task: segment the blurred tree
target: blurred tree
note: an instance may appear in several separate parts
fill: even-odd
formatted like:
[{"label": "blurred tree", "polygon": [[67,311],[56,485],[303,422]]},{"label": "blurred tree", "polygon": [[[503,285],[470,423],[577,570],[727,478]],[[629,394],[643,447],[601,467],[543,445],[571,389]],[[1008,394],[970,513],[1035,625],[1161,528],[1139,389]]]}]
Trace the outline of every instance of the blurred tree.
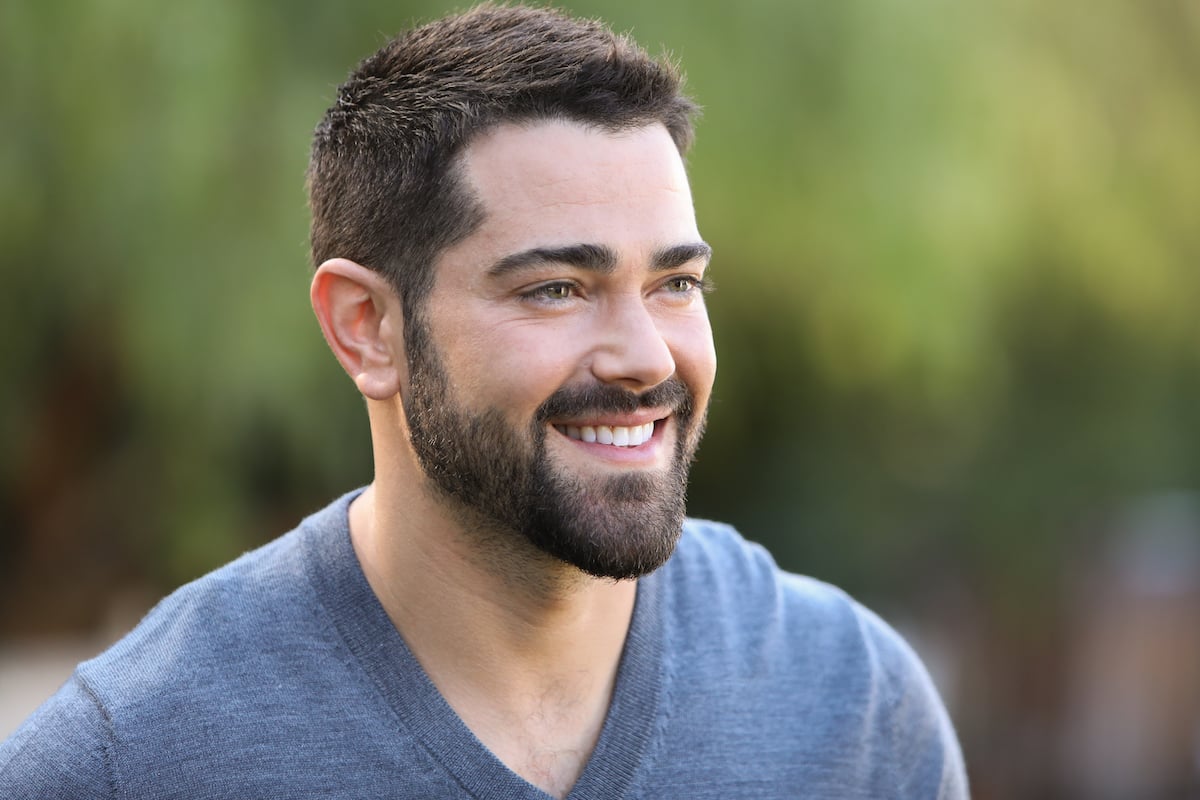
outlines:
[{"label": "blurred tree", "polygon": [[[1059,683],[1060,581],[1077,553],[1093,551],[1105,514],[1146,491],[1200,485],[1200,229],[1200,5],[1190,2],[847,0],[841,2],[572,0],[563,5],[629,30],[653,50],[662,42],[682,61],[705,112],[690,167],[702,230],[715,247],[713,314],[721,365],[709,432],[693,477],[692,511],[736,523],[789,567],[835,581],[880,606],[937,613],[977,638],[963,683],[977,700],[959,720],[975,754],[977,796],[1063,796],[1053,778],[990,767],[986,754],[1016,748],[1045,718]],[[154,596],[285,530],[329,497],[370,479],[369,441],[360,399],[327,352],[308,310],[304,175],[310,133],[349,67],[399,29],[459,4],[423,2],[65,0],[49,3],[0,3],[0,357],[6,385],[0,401],[0,635],[93,627],[115,594],[136,586]],[[977,732],[1002,721],[1019,734],[999,745]],[[1046,765],[1049,756],[1026,747],[1023,763]],[[968,622],[953,622],[954,606],[974,609]]]},{"label": "blurred tree", "polygon": [[[607,18],[653,48],[663,42],[683,61],[706,112],[691,167],[702,227],[717,249],[712,303],[722,364],[710,433],[695,474],[693,511],[735,521],[791,566],[894,601],[918,594],[933,563],[961,572],[1014,615],[1045,598],[1081,518],[1150,487],[1195,484],[1200,235],[1191,217],[1200,203],[1199,13],[1187,2],[1040,5],[1029,0],[805,3],[578,2],[569,7]],[[324,348],[306,307],[306,218],[302,180],[310,131],[351,64],[409,22],[445,11],[447,3],[183,2],[164,6],[139,0],[76,0],[56,4],[12,3],[0,7],[2,269],[0,348],[9,390],[0,395],[3,630],[83,624],[98,613],[93,590],[136,580],[162,591],[285,529],[304,511],[371,476],[361,403]]]}]

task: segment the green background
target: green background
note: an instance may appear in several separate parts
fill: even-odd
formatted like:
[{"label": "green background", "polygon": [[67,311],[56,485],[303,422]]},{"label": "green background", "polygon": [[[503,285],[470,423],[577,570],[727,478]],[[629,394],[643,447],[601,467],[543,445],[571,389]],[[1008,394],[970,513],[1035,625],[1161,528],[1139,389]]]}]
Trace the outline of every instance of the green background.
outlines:
[{"label": "green background", "polygon": [[[701,230],[716,252],[710,301],[720,363],[716,393],[690,496],[692,513],[733,522],[790,568],[836,582],[871,604],[922,644],[960,728],[978,796],[1084,797],[1059,740],[1070,727],[1077,640],[1100,596],[1113,542],[1138,541],[1148,509],[1175,508],[1176,566],[1189,564],[1197,531],[1192,490],[1200,480],[1200,3],[1179,1],[912,0],[617,2],[566,3],[680,59],[704,113],[689,164]],[[325,348],[308,306],[307,219],[303,179],[310,133],[351,66],[401,28],[454,7],[434,2],[18,0],[0,5],[0,358],[0,638],[85,630],[100,624],[113,597],[157,595],[288,529],[303,514],[370,478],[369,436],[361,400]],[[1141,797],[1196,781],[1185,763]],[[1025,754],[1029,735],[1049,743],[1050,755]]]}]

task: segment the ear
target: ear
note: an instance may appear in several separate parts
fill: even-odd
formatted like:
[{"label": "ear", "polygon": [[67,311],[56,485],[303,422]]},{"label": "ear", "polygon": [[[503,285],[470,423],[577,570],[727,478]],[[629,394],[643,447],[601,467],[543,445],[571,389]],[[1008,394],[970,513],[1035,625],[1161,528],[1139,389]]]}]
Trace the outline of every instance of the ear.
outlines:
[{"label": "ear", "polygon": [[335,258],[321,264],[313,279],[310,292],[312,305],[327,343],[360,392],[369,399],[386,400],[398,394],[407,378],[407,365],[403,334],[403,320],[399,297],[386,278],[373,270],[346,259]]}]

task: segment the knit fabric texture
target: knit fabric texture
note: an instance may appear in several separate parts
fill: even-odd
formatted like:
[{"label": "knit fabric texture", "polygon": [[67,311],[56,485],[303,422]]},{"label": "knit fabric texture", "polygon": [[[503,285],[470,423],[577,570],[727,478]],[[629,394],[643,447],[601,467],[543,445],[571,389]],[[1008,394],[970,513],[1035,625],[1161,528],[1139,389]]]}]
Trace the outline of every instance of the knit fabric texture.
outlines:
[{"label": "knit fabric texture", "polygon": [[[69,681],[0,746],[0,796],[9,800],[60,798],[247,800],[254,798],[474,798],[500,800],[549,797],[503,765],[466,727],[424,673],[368,585],[350,543],[347,512],[352,492],[307,519],[294,531],[179,590],[161,602],[130,634],[97,658],[80,665]],[[926,671],[907,644],[880,619],[832,586],[780,571],[766,551],[724,525],[689,519],[676,552],[663,568],[641,580],[610,708],[598,743],[570,798],[620,798],[964,798],[968,794],[962,757],[951,723]]]}]

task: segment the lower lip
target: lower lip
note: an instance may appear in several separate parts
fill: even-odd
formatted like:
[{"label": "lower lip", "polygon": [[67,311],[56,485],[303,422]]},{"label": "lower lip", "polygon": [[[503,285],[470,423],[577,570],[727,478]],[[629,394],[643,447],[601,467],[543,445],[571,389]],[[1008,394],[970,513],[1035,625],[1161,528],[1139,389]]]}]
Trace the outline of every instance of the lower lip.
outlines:
[{"label": "lower lip", "polygon": [[579,448],[584,452],[597,458],[612,462],[631,465],[655,463],[662,446],[667,419],[655,420],[654,431],[649,439],[637,446],[618,446],[587,442],[569,437],[551,426],[555,434],[564,441]]}]

